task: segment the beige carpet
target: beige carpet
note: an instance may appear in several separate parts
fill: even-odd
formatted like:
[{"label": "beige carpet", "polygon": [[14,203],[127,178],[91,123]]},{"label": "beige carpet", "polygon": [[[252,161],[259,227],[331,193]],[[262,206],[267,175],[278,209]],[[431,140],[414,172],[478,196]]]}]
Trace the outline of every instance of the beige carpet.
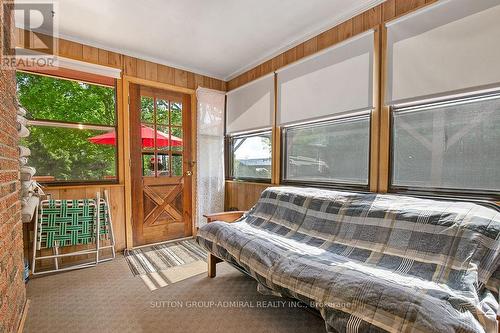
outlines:
[{"label": "beige carpet", "polygon": [[96,267],[32,279],[28,285],[28,297],[31,303],[24,332],[211,332],[231,333],[236,332],[325,332],[324,323],[321,318],[305,309],[296,307],[295,303],[282,305],[283,299],[259,294],[256,290],[256,282],[225,263],[217,264],[218,274],[216,278],[210,280],[204,273],[151,292],[139,277],[133,277],[124,258],[120,256],[114,261],[101,264]]}]

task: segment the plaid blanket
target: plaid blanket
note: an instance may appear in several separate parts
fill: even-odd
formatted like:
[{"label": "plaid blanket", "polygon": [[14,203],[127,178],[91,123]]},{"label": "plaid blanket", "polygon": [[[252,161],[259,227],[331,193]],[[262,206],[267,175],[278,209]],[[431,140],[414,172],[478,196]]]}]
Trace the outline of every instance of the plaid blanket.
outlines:
[{"label": "plaid blanket", "polygon": [[213,222],[199,229],[197,242],[216,256],[244,269],[259,282],[259,290],[298,299],[318,309],[325,320],[328,332],[497,332],[496,314],[498,305],[500,246],[500,214],[494,210],[470,203],[431,200],[392,195],[368,194],[288,187],[276,187],[265,190],[257,203],[246,216],[234,223]]}]

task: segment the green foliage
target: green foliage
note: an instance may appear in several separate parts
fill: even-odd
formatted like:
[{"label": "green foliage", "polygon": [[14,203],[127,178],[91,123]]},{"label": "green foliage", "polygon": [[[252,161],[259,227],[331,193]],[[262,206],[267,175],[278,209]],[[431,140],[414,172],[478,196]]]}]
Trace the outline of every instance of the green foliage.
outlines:
[{"label": "green foliage", "polygon": [[[154,101],[153,97],[145,96],[141,96],[141,122],[148,124],[152,124],[156,122],[159,125],[169,125],[169,120],[172,126],[182,126],[182,103],[172,102],[169,106],[169,101],[161,99],[156,99],[156,120],[154,113]],[[169,119],[169,108],[170,109],[170,121]]]},{"label": "green foliage", "polygon": [[28,112],[28,117],[32,119],[56,120],[92,124],[115,125],[115,90],[111,88],[73,81],[53,78],[49,77],[19,72],[17,74],[17,83],[20,101],[23,106]]},{"label": "green foliage", "polygon": [[[116,174],[116,147],[90,143],[87,138],[104,133],[103,131],[73,129],[57,127],[30,126],[31,135],[22,143],[31,149],[30,165],[36,167],[38,176],[52,176],[57,180],[98,180]],[[112,88],[18,72],[17,77],[18,92],[20,103],[28,112],[28,119],[63,121],[108,125],[115,126],[115,92]]]}]

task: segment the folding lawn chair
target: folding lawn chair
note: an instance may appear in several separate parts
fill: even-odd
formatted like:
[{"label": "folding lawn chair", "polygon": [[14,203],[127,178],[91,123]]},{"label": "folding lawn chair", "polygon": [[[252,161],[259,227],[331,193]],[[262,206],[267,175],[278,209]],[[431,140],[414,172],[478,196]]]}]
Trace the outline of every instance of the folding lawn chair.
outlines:
[{"label": "folding lawn chair", "polygon": [[[98,191],[96,199],[60,200],[42,200],[37,213],[34,233],[32,271],[33,275],[76,269],[94,266],[101,262],[115,259],[115,244],[111,216],[109,209],[108,193],[106,190],[104,200]],[[59,258],[84,255],[96,255],[92,261],[72,265],[60,268]],[[36,264],[38,260],[53,259],[55,269],[36,272]],[[95,244],[95,248],[87,249],[64,253],[60,253],[60,247],[83,245]],[[111,257],[101,258],[101,250],[111,249]],[[41,251],[45,249],[52,249],[52,255],[42,255]],[[105,240],[109,240],[109,246],[100,244]]]}]

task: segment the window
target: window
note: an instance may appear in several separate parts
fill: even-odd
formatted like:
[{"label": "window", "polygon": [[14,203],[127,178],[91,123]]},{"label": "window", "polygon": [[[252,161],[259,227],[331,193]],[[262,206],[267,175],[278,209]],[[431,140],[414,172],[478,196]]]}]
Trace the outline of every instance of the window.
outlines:
[{"label": "window", "polygon": [[284,162],[283,179],[285,183],[315,183],[336,184],[359,187],[368,187],[369,154],[370,142],[370,118],[369,114],[362,115],[303,125],[288,127],[283,130],[283,142]]},{"label": "window", "polygon": [[391,184],[392,189],[422,190],[479,193],[500,193],[500,93],[466,98],[405,108],[395,108],[392,113],[392,158],[391,167],[392,171]]},{"label": "window", "polygon": [[270,131],[241,135],[237,135],[228,137],[229,143],[229,165],[228,170],[229,178],[233,179],[271,181],[272,152],[272,148],[271,144],[272,138]]},{"label": "window", "polygon": [[23,72],[17,72],[17,84],[20,103],[27,111],[27,115],[30,132],[30,136],[22,140],[21,144],[30,148],[29,165],[36,168],[35,179],[41,182],[69,182],[116,181],[117,177],[115,89],[112,87]]}]

